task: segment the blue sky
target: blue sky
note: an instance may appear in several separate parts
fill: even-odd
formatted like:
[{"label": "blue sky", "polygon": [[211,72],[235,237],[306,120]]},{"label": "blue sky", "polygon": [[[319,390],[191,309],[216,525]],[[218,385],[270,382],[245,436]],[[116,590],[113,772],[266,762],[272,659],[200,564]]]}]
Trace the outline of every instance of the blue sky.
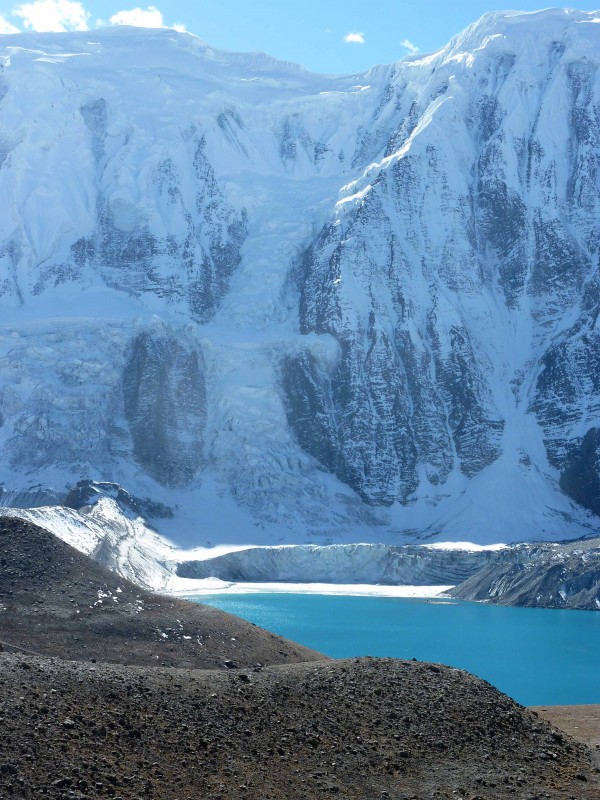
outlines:
[{"label": "blue sky", "polygon": [[[428,52],[441,47],[456,33],[487,11],[502,7],[475,0],[454,0],[453,4],[438,0],[422,0],[410,3],[397,0],[157,0],[150,6],[124,0],[0,0],[0,32],[29,29],[48,30],[95,28],[98,24],[140,24],[152,27],[179,25],[219,48],[239,51],[262,50],[276,57],[301,63],[313,71],[331,73],[349,73],[363,70],[375,64],[392,62],[413,51]],[[600,6],[600,0],[589,2],[578,0],[577,9],[594,10]],[[519,0],[516,8],[535,11],[543,4]]]}]

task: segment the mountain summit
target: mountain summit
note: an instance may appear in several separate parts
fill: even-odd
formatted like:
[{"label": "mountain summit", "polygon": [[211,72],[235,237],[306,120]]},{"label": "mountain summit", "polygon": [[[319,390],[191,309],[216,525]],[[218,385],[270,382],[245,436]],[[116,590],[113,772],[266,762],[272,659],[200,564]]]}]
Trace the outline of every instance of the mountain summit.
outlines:
[{"label": "mountain summit", "polygon": [[134,29],[0,36],[0,479],[5,503],[61,501],[80,480],[112,482],[166,510],[159,528],[183,543],[374,540],[444,536],[482,542],[584,535],[597,527],[600,510],[600,274],[600,15],[556,9],[540,12],[487,14],[439,51],[346,77],[320,76],[260,54],[223,54],[188,34]]}]

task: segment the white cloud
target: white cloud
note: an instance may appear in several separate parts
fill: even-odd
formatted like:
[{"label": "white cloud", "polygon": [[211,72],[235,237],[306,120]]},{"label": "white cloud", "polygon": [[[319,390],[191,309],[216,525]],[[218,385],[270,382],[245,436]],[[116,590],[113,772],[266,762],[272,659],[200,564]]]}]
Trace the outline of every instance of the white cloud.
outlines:
[{"label": "white cloud", "polygon": [[165,27],[163,17],[161,11],[154,6],[150,6],[145,9],[139,7],[129,10],[120,11],[110,17],[109,22],[113,25],[123,25],[152,28],[161,28]]},{"label": "white cloud", "polygon": [[[91,16],[82,3],[74,0],[34,0],[27,3],[21,3],[14,8],[11,15],[22,20],[25,29],[40,32],[61,32],[73,30],[85,31],[90,29],[89,21]],[[94,22],[95,27],[110,25],[123,25],[152,28],[166,28],[162,12],[154,5],[145,8],[137,7],[132,9],[119,11],[110,17],[109,24],[100,19]],[[19,32],[17,28],[0,15],[0,34]],[[170,26],[182,33],[187,29],[181,23]]]},{"label": "white cloud", "polygon": [[6,20],[1,14],[0,16],[0,34],[5,34],[16,33],[20,32],[19,29]]},{"label": "white cloud", "polygon": [[349,43],[364,44],[365,40],[364,33],[358,32],[349,32],[343,39],[344,43]]},{"label": "white cloud", "polygon": [[400,45],[405,48],[406,48],[410,55],[416,55],[419,51],[419,47],[415,45],[408,39],[405,39],[400,42]]},{"label": "white cloud", "polygon": [[[129,10],[122,10],[111,16],[109,21],[111,25],[122,25],[151,28],[165,28],[170,27],[180,32],[185,32],[187,28],[182,24],[174,24],[170,26],[165,25],[164,19],[161,11],[156,6],[149,6],[144,9],[139,7]],[[102,24],[99,20],[99,24]]]},{"label": "white cloud", "polygon": [[35,2],[21,4],[12,10],[12,15],[21,19],[25,28],[30,30],[42,32],[62,32],[72,30],[84,31],[89,29],[88,22],[90,16],[81,3],[68,0],[35,0]]}]

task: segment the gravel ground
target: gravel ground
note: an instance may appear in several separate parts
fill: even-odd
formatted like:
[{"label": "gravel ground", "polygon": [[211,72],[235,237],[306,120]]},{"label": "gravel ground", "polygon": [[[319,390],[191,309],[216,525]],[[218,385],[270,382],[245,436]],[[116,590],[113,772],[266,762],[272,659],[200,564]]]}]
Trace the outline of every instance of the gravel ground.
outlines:
[{"label": "gravel ground", "polygon": [[102,798],[179,800],[251,798],[255,800],[281,800],[328,797],[355,798],[506,800],[559,799],[598,800],[600,788],[586,749],[482,681],[459,670],[416,662],[378,659],[344,660],[225,672],[126,667],[72,662],[6,653],[0,656],[0,712],[3,734],[0,744],[0,797],[43,797],[78,800]]},{"label": "gravel ground", "polygon": [[593,758],[597,766],[600,767],[600,705],[589,704],[591,705],[552,706],[533,707],[532,710],[536,711],[540,716],[551,724],[562,730],[591,749]]}]

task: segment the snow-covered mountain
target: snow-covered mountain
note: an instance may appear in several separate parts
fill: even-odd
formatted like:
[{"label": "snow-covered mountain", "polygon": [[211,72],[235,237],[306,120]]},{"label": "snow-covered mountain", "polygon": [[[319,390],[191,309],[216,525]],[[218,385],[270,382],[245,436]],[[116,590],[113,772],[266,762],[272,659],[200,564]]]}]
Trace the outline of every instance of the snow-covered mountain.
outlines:
[{"label": "snow-covered mountain", "polygon": [[122,28],[70,34],[20,34],[0,37],[0,475],[5,505],[62,504],[79,480],[109,481],[153,502],[145,516],[180,545],[337,541],[394,542],[437,537],[485,542],[574,537],[595,531],[600,513],[600,275],[600,15],[551,9],[530,14],[488,13],[438,52],[344,77],[320,76],[260,54],[220,53],[190,34]]},{"label": "snow-covered mountain", "polygon": [[160,591],[170,589],[176,566],[176,551],[144,524],[138,515],[126,513],[126,509],[111,497],[98,497],[97,502],[79,510],[68,507],[54,506],[27,509],[0,508],[0,517],[13,516],[35,524],[52,533],[81,552],[130,581],[145,588]]}]

